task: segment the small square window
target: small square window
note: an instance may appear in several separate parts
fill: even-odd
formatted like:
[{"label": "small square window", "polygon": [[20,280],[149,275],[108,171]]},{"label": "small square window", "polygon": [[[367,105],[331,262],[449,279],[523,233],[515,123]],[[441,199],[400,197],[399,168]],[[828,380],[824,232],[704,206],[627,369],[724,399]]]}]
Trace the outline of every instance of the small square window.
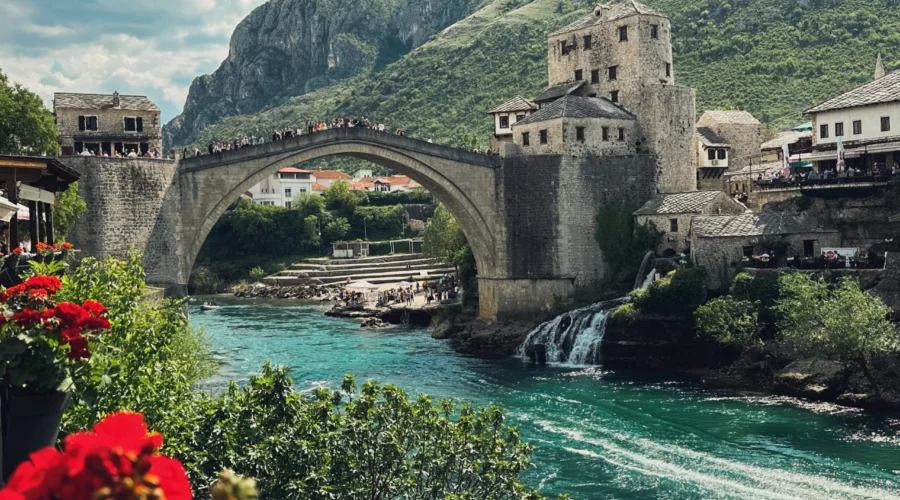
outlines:
[{"label": "small square window", "polygon": [[743,246],[742,248],[742,252],[744,256],[749,258],[753,256],[754,254],[754,247],[752,246]]},{"label": "small square window", "polygon": [[530,144],[529,132],[524,132],[523,134],[522,132],[522,145],[525,146],[529,146]]},{"label": "small square window", "polygon": [[855,120],[857,121],[853,121],[853,133],[854,135],[858,135],[862,133],[862,121],[860,120]]},{"label": "small square window", "polygon": [[725,149],[718,149],[717,152],[717,158],[720,160],[725,160],[727,157],[727,150]]},{"label": "small square window", "polygon": [[580,142],[584,142],[585,140],[585,128],[582,126],[578,126],[580,127],[576,127],[576,140]]},{"label": "small square window", "polygon": [[708,156],[708,160],[715,160],[716,158],[716,156],[715,149],[712,149],[712,148],[707,150]]},{"label": "small square window", "polygon": [[842,137],[844,134],[844,126],[843,122],[837,122],[839,123],[835,123],[835,137]]},{"label": "small square window", "polygon": [[610,66],[608,69],[608,78],[611,82],[612,81],[617,79],[617,66]]},{"label": "small square window", "polygon": [[628,27],[626,26],[622,26],[618,28],[619,40],[621,42],[629,41],[628,40]]},{"label": "small square window", "polygon": [[576,69],[574,73],[575,79],[576,81],[580,81],[583,80],[583,70],[579,69],[577,71]]},{"label": "small square window", "polygon": [[829,136],[829,129],[827,124],[822,124],[820,127],[820,133],[819,137],[822,138],[828,138]]},{"label": "small square window", "polygon": [[584,45],[584,50],[591,50],[592,48],[592,36],[590,35],[585,35],[583,39]]},{"label": "small square window", "polygon": [[665,65],[666,77],[671,77],[671,63],[666,63]]},{"label": "small square window", "polygon": [[124,120],[124,130],[127,132],[132,132],[136,131],[136,119],[133,117],[125,117]]},{"label": "small square window", "polygon": [[670,232],[673,233],[677,233],[678,231],[678,219],[670,219]]},{"label": "small square window", "polygon": [[604,126],[603,128],[602,126],[602,140],[605,141],[609,141],[609,127]]},{"label": "small square window", "polygon": [[619,101],[619,91],[611,91],[610,94],[610,98],[611,102],[616,103],[620,102]]},{"label": "small square window", "polygon": [[618,130],[618,140],[621,141],[625,141],[625,128],[623,127],[619,127]]},{"label": "small square window", "polygon": [[599,70],[592,70],[591,73],[591,84],[595,84],[599,83]]},{"label": "small square window", "polygon": [[539,131],[540,139],[540,144],[547,144],[548,142],[548,131],[545,129]]},{"label": "small square window", "polygon": [[500,117],[499,118],[499,128],[504,129],[509,128],[509,117],[507,116],[502,116]]},{"label": "small square window", "polygon": [[566,41],[565,40],[560,42],[561,50],[561,54],[564,55],[568,55],[570,51],[570,47],[568,46]]},{"label": "small square window", "polygon": [[881,117],[881,130],[882,132],[886,132],[891,130],[890,121],[890,117]]},{"label": "small square window", "polygon": [[650,35],[652,39],[658,39],[658,25],[651,25],[650,28]]},{"label": "small square window", "polygon": [[525,114],[520,114],[516,115],[516,122],[518,122],[523,120],[527,117],[526,116]]},{"label": "small square window", "polygon": [[284,191],[284,196],[288,198],[290,198],[292,195],[292,189],[290,188],[285,188]]},{"label": "small square window", "polygon": [[292,208],[292,202],[290,201],[285,201],[285,205],[284,206],[289,209]]}]

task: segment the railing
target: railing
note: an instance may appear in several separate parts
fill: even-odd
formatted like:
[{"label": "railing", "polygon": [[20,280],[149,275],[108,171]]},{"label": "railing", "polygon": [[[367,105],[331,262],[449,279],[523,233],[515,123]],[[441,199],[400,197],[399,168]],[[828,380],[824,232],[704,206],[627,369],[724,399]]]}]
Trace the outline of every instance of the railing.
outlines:
[{"label": "railing", "polygon": [[849,188],[858,187],[869,187],[875,184],[884,184],[898,180],[897,178],[887,175],[874,176],[848,177],[825,179],[810,179],[795,181],[783,179],[774,181],[770,180],[754,181],[753,188],[757,191],[761,190],[792,189],[811,189],[829,187],[845,187]]}]

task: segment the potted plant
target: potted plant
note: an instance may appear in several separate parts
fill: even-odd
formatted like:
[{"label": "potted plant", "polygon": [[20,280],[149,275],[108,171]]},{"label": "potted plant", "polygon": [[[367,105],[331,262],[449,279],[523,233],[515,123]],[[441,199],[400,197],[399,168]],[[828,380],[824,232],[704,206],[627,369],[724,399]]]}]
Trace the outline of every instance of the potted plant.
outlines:
[{"label": "potted plant", "polygon": [[36,250],[37,254],[35,258],[38,262],[47,263],[52,262],[60,251],[58,245],[39,242],[36,245]]},{"label": "potted plant", "polygon": [[24,251],[21,247],[15,247],[6,258],[4,262],[4,266],[8,269],[15,275],[18,276],[16,269]]},{"label": "potted plant", "polygon": [[93,301],[86,301],[82,304],[55,301],[55,296],[61,286],[60,278],[54,276],[38,275],[0,292],[0,304],[3,310],[0,316],[0,421],[2,425],[2,459],[4,479],[35,450],[55,444],[62,415],[77,384],[91,375],[90,367],[91,345],[110,326],[104,305]]}]

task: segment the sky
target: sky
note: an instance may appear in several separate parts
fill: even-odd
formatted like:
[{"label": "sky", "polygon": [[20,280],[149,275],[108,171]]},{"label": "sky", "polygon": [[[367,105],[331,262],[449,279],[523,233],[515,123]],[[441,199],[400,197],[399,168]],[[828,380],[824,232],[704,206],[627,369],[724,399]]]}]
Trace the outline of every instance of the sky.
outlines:
[{"label": "sky", "polygon": [[0,0],[0,69],[16,82],[41,96],[51,110],[53,92],[112,93],[146,95],[160,106],[164,124],[181,112],[192,80],[197,76],[213,72],[227,56],[231,33],[242,19],[265,0]]}]

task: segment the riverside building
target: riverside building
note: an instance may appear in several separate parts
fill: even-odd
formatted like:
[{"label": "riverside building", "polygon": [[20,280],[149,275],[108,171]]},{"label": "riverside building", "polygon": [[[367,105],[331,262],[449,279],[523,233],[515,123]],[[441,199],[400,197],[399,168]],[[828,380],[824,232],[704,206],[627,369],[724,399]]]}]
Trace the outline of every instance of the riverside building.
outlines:
[{"label": "riverside building", "polygon": [[96,155],[102,153],[108,156],[126,156],[133,151],[138,156],[150,152],[162,153],[162,140],[160,116],[160,108],[146,96],[121,95],[116,92],[107,94],[54,93],[53,112],[59,133],[60,155],[78,155],[86,150]]}]

